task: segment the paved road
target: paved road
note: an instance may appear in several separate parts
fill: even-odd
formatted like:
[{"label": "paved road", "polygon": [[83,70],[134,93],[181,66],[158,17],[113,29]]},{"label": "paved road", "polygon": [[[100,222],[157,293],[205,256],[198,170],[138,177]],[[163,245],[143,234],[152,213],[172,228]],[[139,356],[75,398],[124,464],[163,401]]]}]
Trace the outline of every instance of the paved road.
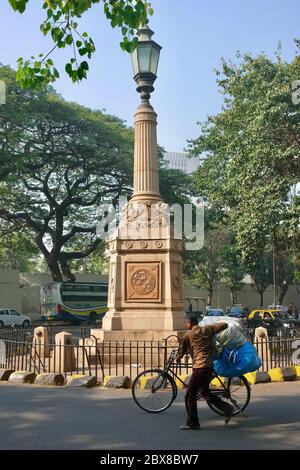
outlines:
[{"label": "paved road", "polygon": [[0,449],[110,449],[121,450],[144,449],[194,450],[213,449],[300,449],[300,381],[292,383],[260,385],[253,386],[253,397],[247,412],[247,417],[234,418],[227,429],[224,425],[223,420],[208,409],[203,402],[200,406],[200,412],[202,427],[200,431],[186,432],[178,430],[178,425],[184,422],[185,416],[183,397],[182,392],[169,410],[159,415],[147,414],[137,408],[132,399],[129,390],[114,391],[94,389],[40,388],[36,386],[17,386],[0,382]]}]

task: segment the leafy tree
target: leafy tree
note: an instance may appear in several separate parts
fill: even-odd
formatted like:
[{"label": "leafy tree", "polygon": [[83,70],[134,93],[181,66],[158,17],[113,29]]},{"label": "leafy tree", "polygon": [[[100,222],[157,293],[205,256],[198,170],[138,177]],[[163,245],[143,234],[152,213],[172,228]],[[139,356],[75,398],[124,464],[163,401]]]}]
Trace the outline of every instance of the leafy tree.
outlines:
[{"label": "leafy tree", "polygon": [[[14,71],[8,67],[1,66],[0,76],[7,84],[7,105],[0,107],[0,236],[8,231],[16,233],[20,231],[30,235],[42,254],[55,280],[74,279],[73,271],[84,268],[95,272],[105,269],[104,245],[96,236],[96,226],[98,222],[97,207],[102,202],[114,203],[120,194],[129,196],[132,192],[133,130],[126,127],[120,119],[71,103],[66,102],[50,87],[38,91],[34,89],[22,89],[16,84]],[[161,167],[161,191],[165,200],[172,204],[176,202],[189,202],[190,188],[190,178],[179,172]]]},{"label": "leafy tree", "polygon": [[237,303],[237,299],[238,293],[242,288],[243,284],[243,279],[245,275],[245,268],[243,264],[240,256],[234,244],[227,244],[222,248],[221,275],[221,280],[224,282],[225,286],[229,288],[230,292],[231,300],[231,304],[233,305]]},{"label": "leafy tree", "polygon": [[182,205],[190,203],[194,193],[193,190],[192,180],[192,176],[184,173],[179,170],[164,168],[163,166],[160,170],[159,179],[160,177],[160,192],[163,200],[170,205],[177,203]]},{"label": "leafy tree", "polygon": [[282,248],[286,234],[281,227],[289,227],[288,240],[299,237],[299,198],[295,197],[292,205],[290,188],[297,183],[300,177],[299,136],[300,106],[295,106],[292,100],[292,83],[300,77],[300,59],[297,54],[291,63],[283,62],[278,51],[275,61],[262,54],[257,57],[238,54],[237,63],[223,61],[222,71],[217,72],[217,81],[224,98],[224,102],[221,112],[214,116],[210,116],[206,122],[202,124],[200,137],[189,143],[190,153],[196,155],[204,152],[207,156],[197,173],[196,184],[198,192],[211,204],[224,210],[236,232],[237,249],[246,265],[251,264],[254,257],[259,256],[271,242],[275,249],[276,272],[276,284],[280,299],[283,300],[286,290],[291,281],[290,274],[286,277],[284,287],[280,292],[279,279],[284,271],[280,272]]},{"label": "leafy tree", "polygon": [[[68,103],[50,91],[34,92],[8,86],[8,105],[0,108],[0,135],[6,136],[6,142],[2,146],[13,165],[8,165],[6,177],[0,183],[0,219],[6,223],[5,230],[15,230],[24,229],[33,236],[48,265],[54,280],[74,279],[69,264],[71,260],[84,258],[95,251],[102,243],[96,236],[96,227],[98,222],[97,207],[100,203],[113,201],[122,193],[126,194],[131,191],[133,132],[129,129],[116,117],[105,115],[99,111],[93,111],[73,103]],[[21,97],[19,101],[15,95],[16,91]],[[80,240],[80,249],[77,248]]]},{"label": "leafy tree", "polygon": [[205,235],[203,248],[198,251],[188,252],[184,252],[184,270],[187,281],[197,288],[205,288],[207,291],[207,306],[212,304],[215,283],[220,280],[223,263],[223,251],[227,241],[227,230],[223,224],[220,221],[221,216],[215,211],[213,209],[207,208],[204,215],[205,217]]},{"label": "leafy tree", "polygon": [[255,257],[254,263],[250,265],[247,271],[250,275],[252,279],[252,286],[253,290],[259,294],[260,298],[260,307],[264,306],[264,293],[268,286],[273,283],[273,255],[268,252],[262,252],[259,256]]},{"label": "leafy tree", "polygon": [[[137,41],[136,33],[139,27],[146,24],[148,16],[153,14],[153,10],[148,2],[144,0],[40,0],[41,8],[45,10],[45,20],[39,25],[42,34],[51,36],[54,46],[48,53],[42,53],[37,57],[32,56],[30,60],[18,59],[19,67],[17,77],[23,87],[38,87],[55,81],[60,75],[53,61],[50,57],[54,49],[71,48],[72,56],[65,66],[65,70],[73,82],[79,81],[87,77],[89,66],[87,59],[91,59],[96,49],[93,40],[88,33],[80,30],[80,19],[88,10],[102,6],[106,17],[110,22],[113,28],[120,28],[123,38],[120,44],[124,51],[130,52],[136,47]],[[21,14],[25,12],[30,0],[8,0],[13,10]]]},{"label": "leafy tree", "polygon": [[30,271],[34,268],[39,252],[38,248],[32,239],[31,235],[21,230],[15,233],[5,233],[4,229],[0,231],[0,267],[7,269],[16,269],[22,272],[26,272]]}]

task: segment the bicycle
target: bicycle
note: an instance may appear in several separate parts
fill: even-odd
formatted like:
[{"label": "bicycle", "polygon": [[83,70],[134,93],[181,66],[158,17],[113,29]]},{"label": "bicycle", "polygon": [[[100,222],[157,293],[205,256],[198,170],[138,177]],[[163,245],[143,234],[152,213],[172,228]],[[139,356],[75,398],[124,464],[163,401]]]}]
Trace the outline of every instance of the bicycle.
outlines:
[{"label": "bicycle", "polygon": [[[177,397],[178,390],[176,380],[179,381],[186,389],[187,385],[172,368],[178,351],[178,347],[174,347],[171,352],[164,369],[151,369],[141,372],[134,380],[132,386],[132,393],[135,403],[142,409],[150,413],[159,413],[168,409]],[[251,390],[250,386],[245,376],[230,378],[223,381],[215,371],[209,387],[210,393],[218,396],[229,403],[234,407],[234,417],[244,411],[250,402]],[[223,416],[223,412],[207,401],[208,406],[216,413]],[[199,394],[198,400],[203,399]],[[218,386],[215,386],[215,382],[219,382]],[[212,383],[215,378],[216,381]]]}]

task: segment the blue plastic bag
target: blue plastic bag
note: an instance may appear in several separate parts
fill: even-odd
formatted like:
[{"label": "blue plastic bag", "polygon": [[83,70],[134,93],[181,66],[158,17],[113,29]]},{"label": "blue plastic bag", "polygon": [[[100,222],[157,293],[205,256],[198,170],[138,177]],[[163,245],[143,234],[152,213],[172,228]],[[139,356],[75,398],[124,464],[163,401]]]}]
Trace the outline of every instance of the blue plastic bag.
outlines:
[{"label": "blue plastic bag", "polygon": [[262,364],[260,359],[254,346],[250,342],[246,342],[238,348],[233,350],[224,349],[220,356],[214,360],[214,368],[216,373],[221,376],[230,378],[231,377],[241,376],[241,375],[258,370]]}]

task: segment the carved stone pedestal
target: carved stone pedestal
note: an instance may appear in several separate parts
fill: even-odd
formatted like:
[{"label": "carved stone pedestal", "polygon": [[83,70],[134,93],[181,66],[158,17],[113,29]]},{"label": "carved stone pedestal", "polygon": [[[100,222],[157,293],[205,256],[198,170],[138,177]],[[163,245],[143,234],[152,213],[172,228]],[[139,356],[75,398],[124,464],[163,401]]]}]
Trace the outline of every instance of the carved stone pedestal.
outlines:
[{"label": "carved stone pedestal", "polygon": [[[122,240],[118,238],[110,241],[110,250],[111,256],[110,267],[108,305],[109,309],[103,320],[103,340],[113,339],[120,340],[120,337],[144,340],[159,340],[184,328],[184,307],[182,285],[181,246],[183,242],[171,238],[152,240]],[[107,334],[122,330],[123,334]]]}]

